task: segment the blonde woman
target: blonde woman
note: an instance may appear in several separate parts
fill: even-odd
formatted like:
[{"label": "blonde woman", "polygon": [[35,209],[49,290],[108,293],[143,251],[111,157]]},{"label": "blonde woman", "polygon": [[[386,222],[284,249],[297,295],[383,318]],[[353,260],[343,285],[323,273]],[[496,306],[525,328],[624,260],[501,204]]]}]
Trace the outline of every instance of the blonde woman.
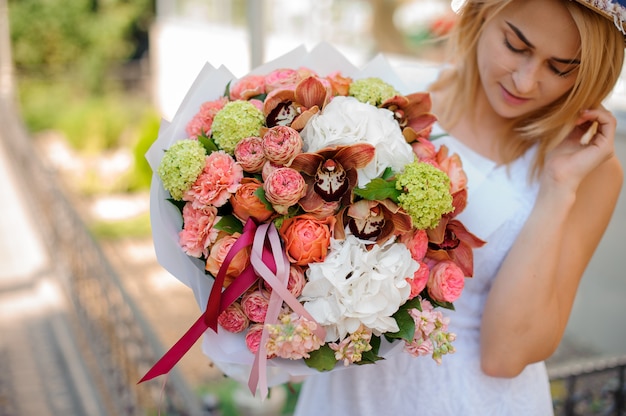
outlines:
[{"label": "blonde woman", "polygon": [[447,134],[439,140],[461,156],[468,176],[469,204],[459,219],[488,244],[475,251],[474,277],[466,280],[466,287],[451,316],[451,330],[457,334],[455,354],[445,356],[442,364],[400,353],[383,362],[309,377],[304,383],[295,415],[456,415],[538,416],[554,414],[544,360],[553,354],[563,335],[580,280],[612,216],[623,181],[623,170],[614,153],[616,118],[600,104],[618,80],[624,56],[624,21],[626,17],[626,2],[605,0],[468,0],[462,5],[451,41],[452,60],[432,86],[433,110],[439,120],[436,133]]}]

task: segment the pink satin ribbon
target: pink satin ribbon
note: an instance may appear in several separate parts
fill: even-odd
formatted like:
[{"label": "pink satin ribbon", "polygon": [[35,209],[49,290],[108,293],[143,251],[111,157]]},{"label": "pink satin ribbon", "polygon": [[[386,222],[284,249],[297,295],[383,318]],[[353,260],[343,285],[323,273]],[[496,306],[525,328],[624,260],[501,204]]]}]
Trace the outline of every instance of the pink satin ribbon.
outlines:
[{"label": "pink satin ribbon", "polygon": [[[268,223],[257,226],[252,220],[248,220],[241,235],[233,245],[220,268],[213,284],[205,311],[189,329],[142,378],[138,384],[169,372],[188,351],[206,330],[210,328],[217,333],[217,317],[256,282],[259,277],[265,280],[272,288],[265,324],[275,324],[280,313],[283,301],[289,305],[295,313],[315,323],[313,318],[287,289],[290,264],[281,244],[277,231],[273,223]],[[248,384],[251,392],[255,394],[258,387],[264,399],[268,394],[267,377],[267,352],[265,347],[268,336],[267,330],[264,328],[259,349],[256,353]],[[222,292],[223,283],[230,263],[239,252],[252,244],[251,257],[251,264]],[[315,333],[322,341],[325,337],[325,330],[318,324]]]}]

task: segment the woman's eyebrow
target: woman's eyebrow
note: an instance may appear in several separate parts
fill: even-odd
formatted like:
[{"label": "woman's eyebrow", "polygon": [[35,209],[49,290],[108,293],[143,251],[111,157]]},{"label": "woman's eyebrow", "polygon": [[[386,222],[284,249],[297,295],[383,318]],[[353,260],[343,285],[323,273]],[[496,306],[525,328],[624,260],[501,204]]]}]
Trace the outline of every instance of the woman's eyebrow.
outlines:
[{"label": "woman's eyebrow", "polygon": [[[521,30],[511,23],[507,21],[505,22],[509,27],[523,43],[527,45],[529,48],[534,49],[535,47],[526,37]],[[565,58],[560,58],[554,57],[550,59],[560,63],[572,65],[576,65],[580,64],[580,60],[575,58],[571,59]]]}]

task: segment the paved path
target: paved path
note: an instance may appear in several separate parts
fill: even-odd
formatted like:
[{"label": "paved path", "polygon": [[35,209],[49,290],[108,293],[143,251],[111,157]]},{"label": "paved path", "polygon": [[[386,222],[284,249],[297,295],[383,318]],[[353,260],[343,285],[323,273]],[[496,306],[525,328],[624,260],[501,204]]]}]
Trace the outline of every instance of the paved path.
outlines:
[{"label": "paved path", "polygon": [[57,280],[50,272],[50,263],[39,235],[28,213],[21,189],[16,187],[15,174],[0,141],[0,193],[2,200],[0,207],[0,416],[36,415],[41,416],[95,416],[104,415],[98,396],[81,361],[68,316],[68,306]]}]

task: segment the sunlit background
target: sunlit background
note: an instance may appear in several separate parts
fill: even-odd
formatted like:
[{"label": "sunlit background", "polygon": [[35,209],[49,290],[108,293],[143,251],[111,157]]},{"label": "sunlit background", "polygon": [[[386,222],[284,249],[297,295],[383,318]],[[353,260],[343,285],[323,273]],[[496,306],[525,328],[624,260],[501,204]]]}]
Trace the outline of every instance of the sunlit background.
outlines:
[{"label": "sunlit background", "polygon": [[[216,67],[224,64],[236,77],[303,44],[309,48],[328,41],[359,67],[382,52],[398,68],[443,60],[443,42],[439,37],[448,31],[455,19],[446,0],[0,0],[0,88],[6,107],[0,122],[0,174],[3,196],[0,289],[0,415],[150,414],[160,408],[172,414],[290,414],[297,396],[298,385],[274,391],[273,400],[263,403],[250,399],[234,382],[224,379],[196,347],[179,365],[163,394],[159,382],[135,387],[136,376],[147,369],[133,363],[154,359],[147,351],[171,346],[200,313],[190,291],[157,265],[151,242],[148,193],[152,173],[143,156],[157,136],[161,119],[170,120],[205,61]],[[626,212],[623,195],[614,221],[584,281],[563,346],[555,358],[555,366],[573,360],[621,357],[626,354],[626,321],[620,318],[625,315],[626,275],[621,236],[626,229]],[[116,345],[106,353],[114,358],[110,368],[98,367],[99,352],[85,353],[91,335],[84,330],[81,318],[114,327],[105,340]],[[607,102],[621,120],[626,111],[626,85],[621,81]],[[626,158],[626,139],[618,137],[618,156]],[[26,168],[25,160],[46,170],[36,175]],[[95,257],[106,278],[90,272]],[[76,237],[77,227],[88,230],[88,243]],[[60,392],[54,393],[45,378],[56,380]],[[29,147],[15,150],[16,141],[26,139]],[[53,201],[40,198],[53,186]],[[70,253],[61,253],[60,241],[72,248]],[[39,222],[50,214],[50,230]],[[52,352],[40,348],[47,343],[56,347]],[[65,402],[53,399],[56,394],[65,394]]]}]

